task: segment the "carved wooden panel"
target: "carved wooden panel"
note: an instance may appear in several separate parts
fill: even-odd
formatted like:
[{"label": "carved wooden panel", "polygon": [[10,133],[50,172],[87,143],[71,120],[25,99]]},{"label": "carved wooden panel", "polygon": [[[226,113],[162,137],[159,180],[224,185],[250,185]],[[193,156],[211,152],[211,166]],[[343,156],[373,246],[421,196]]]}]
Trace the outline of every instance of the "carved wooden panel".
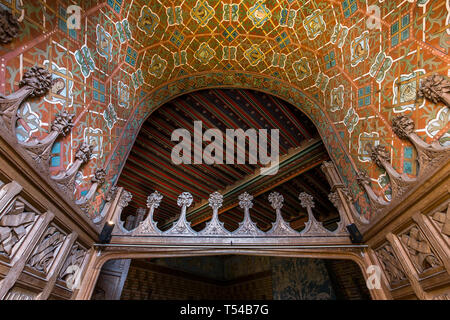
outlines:
[{"label": "carved wooden panel", "polygon": [[5,300],[34,300],[38,293],[19,287],[13,287],[6,295],[4,299]]},{"label": "carved wooden panel", "polygon": [[42,273],[47,274],[66,236],[56,225],[52,224],[45,230],[44,234],[34,249],[34,250],[27,262],[27,266],[34,270]]},{"label": "carved wooden panel", "polygon": [[439,230],[449,246],[450,246],[450,203],[448,203],[445,207],[440,210],[438,210],[430,215],[432,221],[436,226],[438,230]]},{"label": "carved wooden panel", "polygon": [[407,281],[407,277],[403,270],[395,253],[392,247],[389,243],[385,243],[385,244],[375,251],[378,258],[391,288],[397,287],[406,281]]},{"label": "carved wooden panel", "polygon": [[22,240],[30,230],[37,219],[39,215],[39,213],[20,197],[17,197],[8,207],[5,211],[0,220],[0,256],[3,256],[7,261],[12,258],[12,257],[19,247]]},{"label": "carved wooden panel", "polygon": [[64,286],[71,290],[72,290],[74,285],[76,281],[76,277],[80,275],[82,265],[86,255],[86,249],[82,247],[79,243],[75,243],[72,247],[69,254],[64,263],[59,275],[58,280],[63,282]]},{"label": "carved wooden panel", "polygon": [[410,258],[414,266],[419,274],[420,275],[426,272],[427,274],[434,273],[433,269],[437,269],[443,265],[441,260],[438,257],[438,256],[431,246],[423,233],[417,225],[415,223],[405,231],[399,235],[401,241],[409,255]]}]

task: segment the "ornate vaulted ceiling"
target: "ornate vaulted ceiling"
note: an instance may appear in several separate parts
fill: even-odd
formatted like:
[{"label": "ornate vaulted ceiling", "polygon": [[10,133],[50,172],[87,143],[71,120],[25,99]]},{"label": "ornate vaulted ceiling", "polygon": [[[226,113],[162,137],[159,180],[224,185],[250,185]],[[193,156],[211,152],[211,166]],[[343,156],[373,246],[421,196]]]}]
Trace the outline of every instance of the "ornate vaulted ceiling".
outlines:
[{"label": "ornate vaulted ceiling", "polygon": [[[180,213],[176,198],[184,191],[190,192],[194,197],[194,203],[188,212],[188,216],[193,226],[201,229],[211,215],[211,210],[204,200],[215,191],[219,191],[225,195],[224,208],[220,215],[229,230],[234,230],[243,219],[243,211],[238,206],[238,195],[246,190],[255,196],[255,203],[252,217],[262,230],[270,228],[275,218],[275,213],[267,199],[269,193],[275,190],[284,195],[286,201],[283,210],[288,221],[292,221],[294,227],[301,228],[306,217],[306,211],[300,209],[298,195],[303,190],[313,195],[318,203],[315,209],[319,220],[338,220],[338,214],[328,199],[330,188],[319,166],[324,161],[329,159],[315,127],[305,115],[293,106],[273,96],[250,90],[227,90],[213,89],[193,93],[179,97],[162,106],[144,123],[129,156],[117,184],[134,194],[132,200],[123,215],[123,220],[129,214],[135,215],[137,208],[146,208],[147,196],[156,189],[164,195],[164,199],[155,216],[160,228],[164,229],[171,226],[171,222]],[[259,165],[225,165],[189,164],[175,165],[171,158],[172,149],[179,142],[171,141],[172,132],[178,128],[186,128],[194,136],[193,121],[203,121],[203,131],[213,128],[219,128],[225,136],[225,129],[279,129],[281,162],[278,174],[273,176],[262,176],[258,174]],[[209,143],[203,142],[204,147]]]},{"label": "ornate vaulted ceiling", "polygon": [[28,100],[21,109],[16,135],[20,141],[46,136],[56,113],[62,110],[75,114],[75,125],[71,132],[59,141],[53,152],[51,170],[54,174],[71,166],[78,146],[84,141],[94,144],[94,155],[78,174],[76,198],[88,191],[95,168],[105,167],[108,179],[96,195],[89,216],[97,216],[109,189],[116,182],[141,126],[152,112],[165,103],[182,94],[206,88],[228,87],[253,89],[270,93],[289,102],[304,112],[316,126],[326,148],[352,195],[358,210],[369,218],[367,195],[356,181],[356,172],[366,170],[371,178],[370,183],[377,193],[390,200],[389,180],[384,170],[378,167],[369,156],[368,143],[384,145],[391,157],[390,162],[398,172],[413,176],[417,175],[416,154],[410,143],[397,137],[392,130],[391,122],[394,116],[404,115],[413,119],[417,135],[427,142],[449,143],[448,108],[440,102],[436,103],[417,97],[416,92],[423,78],[433,73],[448,75],[448,28],[450,13],[449,1],[435,0],[402,1],[310,0],[220,1],[216,0],[160,1],[80,0],[81,16],[78,27],[71,12],[67,13],[68,2],[59,0],[17,1],[0,0],[1,5],[21,20],[21,33],[13,42],[0,48],[0,93],[5,96],[16,90],[21,77],[28,68],[37,63],[52,72],[54,82],[51,92],[42,99]]}]

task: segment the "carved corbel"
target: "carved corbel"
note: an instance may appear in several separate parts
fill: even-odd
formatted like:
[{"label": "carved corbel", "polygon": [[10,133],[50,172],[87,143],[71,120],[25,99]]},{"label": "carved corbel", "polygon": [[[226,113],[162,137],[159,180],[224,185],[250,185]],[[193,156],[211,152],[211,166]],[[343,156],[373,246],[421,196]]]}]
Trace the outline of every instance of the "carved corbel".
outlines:
[{"label": "carved corbel", "polygon": [[281,208],[283,207],[284,197],[277,192],[273,192],[269,194],[268,199],[271,204],[272,208],[276,210],[276,221],[272,224],[272,228],[267,232],[267,235],[281,235],[285,236],[287,235],[298,236],[299,234],[298,232],[291,228],[289,224],[285,222],[281,214]]},{"label": "carved corbel", "polygon": [[132,195],[129,191],[123,190],[118,201],[117,206],[114,213],[115,221],[116,221],[114,231],[117,231],[117,234],[127,234],[131,233],[131,230],[127,230],[124,225],[125,222],[121,220],[121,214],[123,210],[123,208],[127,207],[129,203],[132,199]]},{"label": "carved corbel", "polygon": [[118,191],[118,187],[116,186],[112,186],[106,194],[105,199],[106,202],[100,214],[95,217],[94,216],[93,222],[97,224],[101,222],[105,217],[110,210],[116,197]]},{"label": "carved corbel", "polygon": [[264,234],[251,219],[249,212],[249,209],[253,207],[252,199],[253,201],[253,196],[245,192],[243,194],[239,195],[238,200],[239,198],[239,206],[244,209],[244,220],[239,225],[238,229],[233,232],[233,235],[253,236],[258,235],[264,235]]},{"label": "carved corbel", "polygon": [[383,210],[388,204],[389,206],[389,202],[385,201],[382,197],[376,195],[371,186],[371,181],[369,176],[366,171],[362,170],[357,173],[357,178],[356,176],[357,181],[361,188],[363,188],[366,192],[369,198],[373,212],[376,214]]},{"label": "carved corbel", "polygon": [[48,70],[38,66],[32,66],[24,75],[22,79],[19,83],[19,90],[6,97],[0,95],[0,127],[5,127],[9,134],[15,135],[15,129],[18,116],[17,117],[18,110],[23,101],[29,97],[40,97],[45,95],[51,87],[52,77]]},{"label": "carved corbel", "polygon": [[303,231],[300,233],[303,235],[307,234],[310,235],[315,235],[319,236],[327,234],[330,234],[330,231],[323,227],[322,223],[318,222],[315,218],[313,214],[312,209],[315,205],[313,196],[307,193],[303,192],[299,194],[299,199],[303,208],[306,208],[308,215],[308,220]]},{"label": "carved corbel", "polygon": [[147,207],[149,208],[149,212],[145,220],[139,223],[139,226],[134,230],[133,235],[143,234],[150,235],[161,235],[162,233],[157,227],[157,223],[153,220],[154,210],[159,207],[160,203],[163,199],[163,195],[157,191],[156,191],[148,196],[147,201]]},{"label": "carved corbel", "polygon": [[222,208],[223,200],[223,196],[219,192],[215,192],[210,195],[209,200],[209,206],[213,209],[213,213],[211,221],[207,223],[205,228],[198,234],[203,235],[219,235],[223,236],[230,235],[230,232],[224,228],[223,223],[218,218],[218,211],[221,206]]},{"label": "carved corbel", "polygon": [[73,120],[74,114],[70,114],[65,111],[63,111],[57,114],[51,126],[51,131],[44,139],[40,140],[34,138],[24,143],[19,143],[19,145],[25,149],[36,163],[41,170],[43,174],[47,175],[49,171],[49,160],[51,155],[51,151],[54,143],[60,135],[65,136],[68,134],[73,126]]},{"label": "carved corbel", "polygon": [[75,155],[75,162],[71,165],[70,169],[63,171],[57,175],[51,177],[58,185],[64,192],[71,196],[73,196],[75,185],[75,181],[76,175],[82,165],[88,162],[92,154],[93,146],[83,142],[78,149]]},{"label": "carved corbel", "polygon": [[166,231],[165,234],[172,235],[194,235],[198,234],[190,227],[190,222],[187,221],[186,216],[186,211],[189,206],[191,206],[193,199],[192,195],[188,192],[184,192],[178,197],[177,202],[178,206],[181,207],[181,213],[180,217],[173,227]]},{"label": "carved corbel", "polygon": [[392,166],[390,162],[390,156],[384,146],[378,145],[377,146],[369,145],[371,153],[371,160],[375,163],[380,167],[385,169],[389,177],[392,191],[392,199],[397,199],[401,197],[410,187],[412,185],[416,183],[418,179],[409,177],[405,174],[399,174]]},{"label": "carved corbel", "polygon": [[422,80],[420,87],[418,91],[418,98],[425,98],[432,101],[433,103],[437,103],[441,102],[450,108],[450,82],[444,75],[434,74]]},{"label": "carved corbel", "polygon": [[425,142],[414,132],[415,128],[414,121],[410,118],[406,116],[398,116],[392,119],[392,126],[393,130],[398,137],[402,139],[408,139],[413,144],[417,151],[419,166],[419,172],[418,177],[419,179],[428,175],[430,171],[438,166],[450,158],[450,148],[446,148],[440,145],[440,144],[437,140],[431,144]]},{"label": "carved corbel", "polygon": [[98,188],[105,182],[106,170],[102,168],[98,169],[95,170],[94,176],[91,180],[92,184],[87,194],[78,200],[77,199],[76,204],[81,205],[85,212],[87,210],[86,206],[93,197],[95,194]]},{"label": "carved corbel", "polygon": [[19,21],[17,19],[11,12],[5,9],[0,8],[0,44],[5,45],[11,42],[15,38],[19,35],[20,29]]}]

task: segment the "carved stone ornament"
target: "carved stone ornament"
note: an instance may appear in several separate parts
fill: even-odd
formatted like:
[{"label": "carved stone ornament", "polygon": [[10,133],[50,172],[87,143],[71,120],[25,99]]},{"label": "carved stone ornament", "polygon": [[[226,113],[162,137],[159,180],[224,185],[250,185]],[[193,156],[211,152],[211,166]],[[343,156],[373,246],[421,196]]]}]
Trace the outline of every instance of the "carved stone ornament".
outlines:
[{"label": "carved stone ornament", "polygon": [[75,155],[75,161],[68,170],[64,170],[57,175],[51,177],[57,184],[63,192],[72,197],[74,192],[76,175],[83,164],[85,164],[90,158],[93,148],[94,147],[84,142],[83,142],[78,149]]},{"label": "carved stone ornament", "polygon": [[245,192],[238,197],[239,202],[239,206],[244,209],[244,220],[239,225],[238,229],[231,234],[235,235],[239,235],[250,236],[262,235],[264,234],[251,219],[249,209],[253,207],[252,199],[253,201],[253,196]]},{"label": "carved stone ornament", "polygon": [[331,192],[328,196],[328,198],[333,205],[337,208],[339,208],[341,205],[341,200],[339,194],[336,192]]},{"label": "carved stone ornament", "polygon": [[163,195],[157,191],[156,191],[148,196],[147,201],[147,206],[149,209],[149,213],[144,221],[140,222],[139,226],[134,230],[133,235],[141,234],[152,235],[161,235],[162,233],[157,227],[156,223],[153,219],[154,214],[154,210],[159,207],[160,203],[163,199]]},{"label": "carved stone ornament", "polygon": [[51,131],[46,137],[41,140],[36,139],[38,138],[33,138],[26,142],[19,142],[19,145],[23,148],[30,154],[31,158],[35,161],[38,168],[44,175],[48,175],[49,170],[51,153],[52,148],[57,138],[61,135],[65,136],[70,131],[73,126],[73,120],[74,114],[70,114],[65,111],[63,111],[57,114],[51,126]]},{"label": "carved stone ornament", "polygon": [[385,163],[389,163],[391,160],[389,152],[388,152],[384,146],[380,145],[374,146],[370,144],[369,146],[370,150],[370,156],[373,162],[377,164],[378,166],[383,167],[384,162]]},{"label": "carved stone ornament", "polygon": [[271,204],[272,208],[276,209],[276,221],[272,224],[272,228],[267,232],[267,235],[273,235],[294,236],[299,236],[299,232],[296,231],[290,227],[289,223],[285,222],[281,214],[281,208],[283,207],[284,197],[277,192],[273,192],[269,194],[268,199]]},{"label": "carved stone ornament", "polygon": [[436,104],[440,102],[444,103],[446,106],[450,108],[450,82],[444,75],[434,74],[422,80],[418,92],[418,97],[427,99],[431,101]]},{"label": "carved stone ornament", "polygon": [[392,285],[404,280],[408,280],[394,253],[393,249],[390,244],[385,244],[384,246],[377,250],[375,252],[380,262],[390,285]]},{"label": "carved stone ornament", "polygon": [[51,87],[52,77],[48,70],[38,66],[32,66],[24,75],[19,84],[20,89],[6,97],[0,95],[0,123],[9,134],[15,136],[15,129],[18,116],[17,117],[18,110],[24,100],[29,97],[39,97],[45,95]]},{"label": "carved stone ornament", "polygon": [[11,42],[15,38],[19,35],[20,30],[20,26],[18,21],[16,17],[9,11],[0,7],[0,44],[5,45]]},{"label": "carved stone ornament", "polygon": [[443,163],[450,158],[450,148],[444,147],[437,141],[429,144],[422,140],[414,131],[414,121],[410,118],[406,116],[398,116],[393,118],[392,123],[394,132],[402,139],[408,139],[414,146],[417,152],[417,156],[420,170],[417,179],[421,179],[423,177],[427,177],[431,171]]},{"label": "carved stone ornament", "polygon": [[186,211],[188,207],[192,204],[193,200],[192,195],[188,192],[184,192],[177,198],[177,204],[182,208],[180,217],[173,227],[166,231],[165,234],[172,235],[177,235],[188,236],[198,234],[190,227],[190,223],[186,219]]},{"label": "carved stone ornament", "polygon": [[428,242],[422,233],[417,226],[413,226],[406,232],[400,236],[401,241],[407,249],[411,259],[418,272],[421,273],[429,269],[433,269],[442,265],[442,262],[440,261],[432,250]]},{"label": "carved stone ornament", "polygon": [[123,189],[122,195],[121,193],[120,198],[118,204],[120,207],[124,208],[128,206],[130,201],[131,201],[133,196],[132,196],[131,192],[124,190]]},{"label": "carved stone ornament", "polygon": [[163,198],[163,195],[157,191],[154,192],[148,196],[147,201],[147,207],[150,208],[158,208]]},{"label": "carved stone ornament", "polygon": [[222,208],[223,200],[223,196],[219,192],[215,192],[210,195],[209,200],[209,205],[213,210],[213,214],[211,220],[207,223],[205,228],[199,232],[200,235],[217,236],[225,236],[230,235],[230,232],[224,228],[223,223],[218,218],[218,211],[221,206]]},{"label": "carved stone ornament", "polygon": [[58,229],[53,226],[49,226],[46,231],[43,237],[34,250],[27,263],[31,268],[44,273],[48,273],[50,267],[56,255],[57,251],[60,247],[65,239],[65,235],[61,233]]},{"label": "carved stone ornament", "polygon": [[4,214],[0,220],[0,253],[10,257],[16,244],[26,235],[30,227],[36,219],[37,213],[26,210],[25,204],[17,198],[9,208],[6,214]]},{"label": "carved stone ornament", "polygon": [[312,196],[305,192],[303,192],[299,194],[299,197],[298,197],[301,202],[301,206],[304,208],[314,208],[314,200],[313,196]]}]

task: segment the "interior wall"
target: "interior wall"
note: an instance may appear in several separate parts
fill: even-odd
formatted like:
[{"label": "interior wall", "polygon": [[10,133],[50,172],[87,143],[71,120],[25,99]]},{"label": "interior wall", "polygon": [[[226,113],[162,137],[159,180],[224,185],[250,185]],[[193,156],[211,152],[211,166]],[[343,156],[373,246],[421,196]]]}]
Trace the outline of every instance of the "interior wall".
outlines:
[{"label": "interior wall", "polygon": [[225,257],[211,257],[152,259],[151,261],[133,260],[120,299],[251,299],[300,300],[336,299],[331,280],[323,260],[315,259],[281,258],[250,256],[229,256]]}]

